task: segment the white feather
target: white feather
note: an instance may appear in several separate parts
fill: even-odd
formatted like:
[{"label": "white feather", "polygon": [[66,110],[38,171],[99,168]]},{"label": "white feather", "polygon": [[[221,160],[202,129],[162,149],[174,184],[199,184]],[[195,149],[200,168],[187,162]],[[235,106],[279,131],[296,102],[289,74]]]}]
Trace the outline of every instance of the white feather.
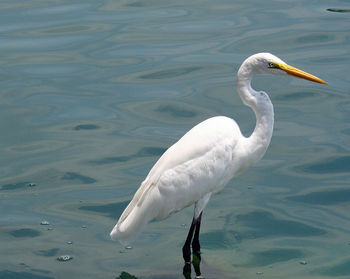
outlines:
[{"label": "white feather", "polygon": [[[282,60],[269,53],[261,53],[253,55],[245,60],[238,71],[237,80],[237,91],[244,104],[252,108],[256,116],[256,127],[250,137],[244,137],[235,121],[229,118],[221,116],[210,118],[196,125],[162,155],[143,182],[110,234],[113,240],[118,239],[123,245],[127,245],[135,239],[145,224],[154,219],[160,220],[165,218],[171,214],[195,203],[194,219],[198,217],[205,207],[213,193],[220,191],[231,178],[238,175],[262,158],[270,142],[273,130],[274,118],[273,106],[268,95],[264,92],[252,90],[251,81],[253,75],[265,73],[276,74],[286,74],[281,69],[269,67],[270,62],[284,64]],[[313,81],[320,82],[318,78],[312,77]]]}]

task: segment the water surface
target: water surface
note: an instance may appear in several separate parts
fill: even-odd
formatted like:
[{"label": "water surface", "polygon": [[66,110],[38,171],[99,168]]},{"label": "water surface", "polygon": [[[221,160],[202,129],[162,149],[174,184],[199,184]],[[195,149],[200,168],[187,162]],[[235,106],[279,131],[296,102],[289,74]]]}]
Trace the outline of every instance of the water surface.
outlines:
[{"label": "water surface", "polygon": [[[349,165],[350,133],[349,54],[350,6],[344,1],[171,1],[64,1],[1,1],[0,6],[0,130],[1,159],[0,163],[0,278],[184,278],[181,248],[192,217],[191,207],[163,221],[150,223],[131,249],[125,249],[110,240],[109,232],[142,180],[162,153],[192,126],[211,116],[224,115],[235,118],[246,135],[253,131],[255,118],[252,112],[242,104],[235,91],[235,73],[244,59],[254,53],[267,51],[279,56],[290,64],[314,74],[329,82],[329,87],[287,77],[259,76],[252,82],[255,88],[269,92],[275,107],[275,129],[271,145],[263,160],[212,198],[203,216],[201,273],[206,278],[350,278],[350,244]],[[73,257],[67,261],[56,260],[65,254]]]}]

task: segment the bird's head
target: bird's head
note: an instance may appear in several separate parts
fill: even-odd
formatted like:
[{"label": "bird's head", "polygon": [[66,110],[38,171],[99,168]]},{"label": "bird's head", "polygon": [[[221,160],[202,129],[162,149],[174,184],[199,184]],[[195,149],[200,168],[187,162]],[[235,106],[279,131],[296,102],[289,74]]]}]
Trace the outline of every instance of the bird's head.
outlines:
[{"label": "bird's head", "polygon": [[249,57],[246,64],[251,66],[252,73],[257,74],[270,74],[285,75],[289,75],[300,78],[324,84],[328,83],[319,78],[315,76],[289,65],[283,61],[279,58],[269,53],[259,53]]}]

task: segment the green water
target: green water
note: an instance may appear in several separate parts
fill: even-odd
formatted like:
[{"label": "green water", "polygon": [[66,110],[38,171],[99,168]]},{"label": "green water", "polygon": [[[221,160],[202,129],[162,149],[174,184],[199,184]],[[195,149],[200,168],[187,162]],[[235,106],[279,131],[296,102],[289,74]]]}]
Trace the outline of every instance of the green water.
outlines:
[{"label": "green water", "polygon": [[[235,91],[235,74],[242,61],[251,54],[266,51],[273,53],[290,64],[316,75],[329,82],[329,87],[288,77],[272,76],[259,76],[252,82],[255,88],[269,93],[275,107],[275,131],[270,147],[263,160],[240,177],[230,182],[223,191],[213,196],[203,215],[201,242],[202,250],[201,273],[206,278],[350,278],[350,272],[350,96],[349,92],[350,36],[350,6],[348,1],[227,1],[106,1],[63,1],[27,1],[3,0],[0,6],[0,278],[129,278],[184,278],[181,250],[192,216],[192,208],[188,208],[161,222],[152,222],[129,250],[110,240],[109,233],[129,200],[160,155],[192,126],[211,116],[224,115],[235,118],[246,136],[253,130],[255,118],[251,110],[243,105]],[[64,255],[70,255],[68,262],[57,259]],[[192,279],[196,275],[192,266]]]}]

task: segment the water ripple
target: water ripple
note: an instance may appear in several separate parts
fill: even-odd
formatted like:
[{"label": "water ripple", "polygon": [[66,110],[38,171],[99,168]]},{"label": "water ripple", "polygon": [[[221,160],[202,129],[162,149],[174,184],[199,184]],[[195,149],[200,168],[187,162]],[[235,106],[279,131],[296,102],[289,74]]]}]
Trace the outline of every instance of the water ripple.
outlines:
[{"label": "water ripple", "polygon": [[0,50],[5,51],[13,50],[22,51],[36,51],[36,52],[44,50],[57,50],[68,47],[72,47],[72,45],[76,45],[81,44],[85,42],[90,41],[91,37],[82,35],[77,35],[73,36],[59,36],[61,37],[53,36],[49,37],[25,38],[17,39],[19,38],[13,39],[15,38],[6,39],[4,38],[0,39]]},{"label": "water ripple", "polygon": [[203,67],[189,67],[185,68],[180,68],[168,70],[164,70],[152,73],[140,75],[139,78],[144,79],[162,79],[175,78],[180,76],[187,75],[193,72],[203,69]]},{"label": "water ripple", "polygon": [[312,162],[300,165],[295,167],[294,169],[298,172],[308,173],[315,174],[323,175],[336,174],[346,174],[350,172],[350,156],[346,155],[340,155],[336,157],[331,157],[317,160],[316,162]]},{"label": "water ripple", "polygon": [[22,228],[24,229],[19,229],[13,230],[9,233],[14,237],[19,238],[25,238],[29,237],[32,238],[37,237],[41,235],[40,231],[28,228]]},{"label": "water ripple", "polygon": [[305,194],[302,195],[288,196],[285,198],[288,200],[310,204],[323,205],[336,205],[340,203],[346,203],[350,202],[350,189],[345,188],[347,189],[329,189],[322,191],[315,191]]},{"label": "water ripple", "polygon": [[79,209],[80,210],[98,212],[96,213],[101,213],[114,220],[117,220],[121,215],[124,210],[129,203],[131,201],[125,201],[121,202],[113,203],[102,205],[88,205],[80,206]]},{"label": "water ripple", "polygon": [[53,249],[43,250],[39,250],[34,252],[34,254],[45,257],[51,257],[56,256],[60,249],[58,248],[51,248]]},{"label": "water ripple", "polygon": [[314,274],[319,274],[329,276],[333,278],[336,277],[344,277],[345,275],[345,278],[350,276],[350,259],[347,259],[340,262],[341,263],[336,263],[332,265],[331,264],[327,264],[327,265],[321,268],[317,269],[312,273]]},{"label": "water ripple", "polygon": [[305,254],[302,250],[294,249],[290,249],[280,248],[278,249],[272,249],[256,252],[253,253],[251,259],[245,264],[243,265],[248,267],[255,266],[266,266],[282,262],[290,261],[290,260],[303,258]]},{"label": "water ripple", "polygon": [[123,156],[112,156],[101,159],[91,160],[90,163],[96,165],[101,165],[114,163],[127,162],[127,161],[139,158],[151,156],[159,156],[163,154],[166,150],[165,148],[155,147],[143,147],[136,153],[131,155]]},{"label": "water ripple", "polygon": [[341,13],[349,13],[350,11],[350,9],[340,9],[332,8],[328,8],[327,11]]},{"label": "water ripple", "polygon": [[91,3],[76,3],[72,4],[65,4],[57,5],[51,6],[53,5],[41,6],[37,6],[33,8],[26,9],[20,14],[25,15],[35,16],[50,15],[56,15],[63,14],[68,15],[72,13],[73,12],[80,13],[84,11],[85,10],[87,10],[98,7],[98,5],[94,5]]},{"label": "water ripple", "polygon": [[70,172],[66,172],[62,178],[61,179],[63,180],[76,181],[76,180],[80,182],[80,183],[87,184],[91,184],[96,182],[96,180],[90,177],[78,174],[79,173]]},{"label": "water ripple", "polygon": [[19,278],[34,279],[53,279],[56,277],[51,277],[28,272],[22,272],[7,270],[0,270],[0,277],[3,278],[10,278],[17,279],[15,278],[21,279]]},{"label": "water ripple", "polygon": [[[236,192],[229,187],[211,201],[207,229],[202,233],[203,246],[217,257],[217,265],[206,278],[229,278],[235,271],[242,279],[258,275],[251,267],[259,267],[268,278],[305,278],[312,276],[348,276],[348,222],[347,207],[349,192],[347,185],[349,170],[349,96],[347,71],[349,62],[348,7],[329,8],[314,1],[188,1],[178,2],[129,0],[125,1],[0,1],[0,49],[2,53],[0,73],[1,92],[0,97],[0,139],[2,150],[0,174],[1,218],[2,229],[0,265],[5,267],[10,261],[13,265],[0,272],[0,277],[29,278],[57,278],[62,272],[62,265],[69,265],[70,276],[102,278],[116,277],[124,270],[150,278],[162,277],[157,270],[160,266],[170,268],[172,277],[177,278],[183,271],[175,263],[181,249],[176,249],[183,234],[183,217],[192,215],[191,208],[160,223],[154,223],[147,227],[133,250],[121,253],[118,244],[110,242],[108,232],[127,204],[121,197],[131,196],[152,165],[163,152],[189,129],[200,121],[217,114],[235,117],[246,135],[254,129],[254,114],[245,107],[234,91],[235,73],[243,59],[253,53],[267,51],[328,81],[330,85],[326,87],[287,77],[257,77],[252,84],[271,93],[276,113],[276,132],[264,161],[230,184]],[[56,262],[55,257],[73,253],[76,260],[66,263]],[[47,219],[56,227],[50,231],[39,223]],[[298,258],[308,256],[306,266],[300,265]],[[242,188],[250,187],[248,193],[237,197]],[[66,251],[67,241],[76,244],[68,246],[75,251]],[[336,251],[337,259],[328,251]],[[154,262],[155,255],[163,255]],[[26,187],[33,182],[37,187]],[[209,258],[202,262],[212,264]],[[98,255],[93,251],[104,251]]]},{"label": "water ripple", "polygon": [[318,236],[326,234],[326,231],[300,222],[285,219],[281,219],[275,216],[269,212],[257,210],[246,214],[240,214],[235,217],[237,225],[244,226],[250,228],[250,230],[246,231],[242,234],[242,239],[247,238],[268,237],[279,236],[302,237]]}]

